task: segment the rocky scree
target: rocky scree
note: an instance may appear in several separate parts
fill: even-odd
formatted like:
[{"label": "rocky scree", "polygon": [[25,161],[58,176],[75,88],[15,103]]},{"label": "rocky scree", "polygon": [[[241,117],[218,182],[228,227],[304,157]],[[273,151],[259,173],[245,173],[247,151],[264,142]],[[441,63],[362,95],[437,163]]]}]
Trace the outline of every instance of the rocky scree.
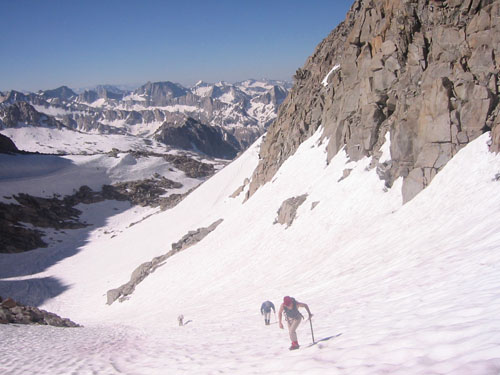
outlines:
[{"label": "rocky scree", "polygon": [[81,327],[80,325],[71,321],[70,319],[62,318],[55,314],[32,306],[26,306],[10,298],[4,300],[0,296],[0,324],[28,324],[49,325],[59,327]]}]

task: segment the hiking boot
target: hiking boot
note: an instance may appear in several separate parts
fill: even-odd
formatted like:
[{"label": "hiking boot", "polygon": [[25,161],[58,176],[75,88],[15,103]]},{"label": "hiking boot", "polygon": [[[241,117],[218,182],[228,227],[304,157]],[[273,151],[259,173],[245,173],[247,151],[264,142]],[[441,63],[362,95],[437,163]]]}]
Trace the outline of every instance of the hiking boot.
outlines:
[{"label": "hiking boot", "polygon": [[299,349],[300,346],[299,346],[298,342],[294,341],[296,342],[292,342],[292,344],[289,349],[290,350],[294,350]]}]

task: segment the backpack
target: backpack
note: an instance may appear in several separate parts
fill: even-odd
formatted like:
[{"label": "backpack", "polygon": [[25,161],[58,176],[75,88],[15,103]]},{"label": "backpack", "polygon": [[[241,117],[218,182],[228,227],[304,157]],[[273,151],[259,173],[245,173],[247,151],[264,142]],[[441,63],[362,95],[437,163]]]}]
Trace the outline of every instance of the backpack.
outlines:
[{"label": "backpack", "polygon": [[287,321],[291,319],[295,320],[298,319],[304,319],[304,317],[300,312],[298,309],[297,305],[297,301],[293,297],[291,298],[292,302],[292,308],[290,309],[288,309],[285,305],[283,309],[285,313]]}]

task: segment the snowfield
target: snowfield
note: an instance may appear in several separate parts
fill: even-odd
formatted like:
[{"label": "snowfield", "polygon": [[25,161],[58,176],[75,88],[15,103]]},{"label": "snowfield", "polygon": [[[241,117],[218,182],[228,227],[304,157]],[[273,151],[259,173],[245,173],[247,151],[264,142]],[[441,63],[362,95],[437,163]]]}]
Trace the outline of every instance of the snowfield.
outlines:
[{"label": "snowfield", "polygon": [[[230,196],[250,178],[258,162],[259,142],[199,187],[174,208],[163,212],[119,206],[119,202],[103,202],[97,217],[89,207],[87,221],[95,223],[94,227],[67,232],[56,245],[21,254],[0,254],[0,295],[5,298],[10,291],[19,301],[40,300],[40,307],[84,325],[83,329],[9,325],[0,326],[0,336],[4,349],[0,358],[0,374],[303,374],[500,375],[500,232],[497,225],[500,219],[500,156],[488,152],[489,133],[482,136],[460,151],[419,195],[403,206],[400,179],[388,190],[365,159],[353,164],[343,151],[326,164],[326,145],[319,130],[285,162],[274,178],[246,201],[247,186],[236,198]],[[106,292],[127,282],[136,267],[170,251],[171,245],[191,230],[206,227],[221,218],[225,221],[199,243],[171,257],[138,285],[128,300],[106,305]],[[316,346],[307,347],[312,341],[310,322],[303,320],[297,332],[301,350],[289,352],[288,331],[278,329],[274,315],[269,326],[265,326],[259,311],[262,301],[269,299],[278,307],[286,294],[310,305]],[[287,198],[308,194],[290,227],[275,223],[278,209]],[[5,174],[0,181],[2,195],[15,193],[20,177],[27,187],[41,177],[27,174],[10,179]],[[56,188],[61,181],[47,173],[46,182]],[[188,325],[178,326],[177,315],[183,314]],[[342,178],[345,169],[353,169],[347,178]]]},{"label": "snowfield", "polygon": [[95,191],[101,191],[102,185],[149,178],[156,173],[171,180],[181,182],[184,187],[170,191],[182,194],[200,184],[201,179],[187,178],[184,173],[165,161],[163,157],[158,156],[136,157],[129,153],[117,153],[115,157],[104,154],[100,154],[88,156],[82,155],[68,155],[64,156],[50,155],[12,155],[0,154],[0,202],[8,203],[12,202],[11,195],[19,193],[24,193],[40,197],[51,198],[56,194],[61,195],[72,195],[81,185],[86,185]]},{"label": "snowfield", "polygon": [[2,129],[1,133],[11,139],[20,150],[52,154],[89,154],[110,152],[114,147],[124,151],[129,150],[157,152],[165,152],[165,145],[150,139],[141,138],[130,135],[112,134],[86,133],[65,129],[57,129],[29,126],[21,126],[16,128],[10,128]]}]

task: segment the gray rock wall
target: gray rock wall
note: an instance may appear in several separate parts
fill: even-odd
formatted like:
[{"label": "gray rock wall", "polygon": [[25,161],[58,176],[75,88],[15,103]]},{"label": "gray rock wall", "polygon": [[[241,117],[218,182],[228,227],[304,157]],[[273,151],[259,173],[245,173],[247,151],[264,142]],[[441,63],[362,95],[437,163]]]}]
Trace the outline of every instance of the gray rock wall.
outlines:
[{"label": "gray rock wall", "polygon": [[[491,150],[498,152],[500,145],[500,128],[498,124],[498,71],[500,63],[500,0],[386,0],[382,1],[356,0],[343,23],[324,39],[295,75],[295,85],[280,108],[277,120],[269,129],[261,148],[261,160],[253,176],[249,192],[249,196],[262,184],[269,181],[284,161],[293,154],[300,144],[322,126],[328,140],[328,157],[329,161],[344,145],[351,160],[358,160],[365,156],[374,156],[373,165],[389,187],[400,176],[404,177],[403,194],[405,203],[427,186],[439,170],[465,145],[486,131],[492,131]],[[387,132],[391,133],[391,161],[382,165],[378,163],[379,151]],[[340,68],[327,75],[337,63]],[[326,84],[321,83],[328,76]]]},{"label": "gray rock wall", "polygon": [[0,124],[2,128],[16,127],[20,124],[32,124],[40,126],[54,127],[60,129],[65,127],[65,125],[51,117],[38,112],[29,103],[21,101],[4,108],[0,108]]}]

